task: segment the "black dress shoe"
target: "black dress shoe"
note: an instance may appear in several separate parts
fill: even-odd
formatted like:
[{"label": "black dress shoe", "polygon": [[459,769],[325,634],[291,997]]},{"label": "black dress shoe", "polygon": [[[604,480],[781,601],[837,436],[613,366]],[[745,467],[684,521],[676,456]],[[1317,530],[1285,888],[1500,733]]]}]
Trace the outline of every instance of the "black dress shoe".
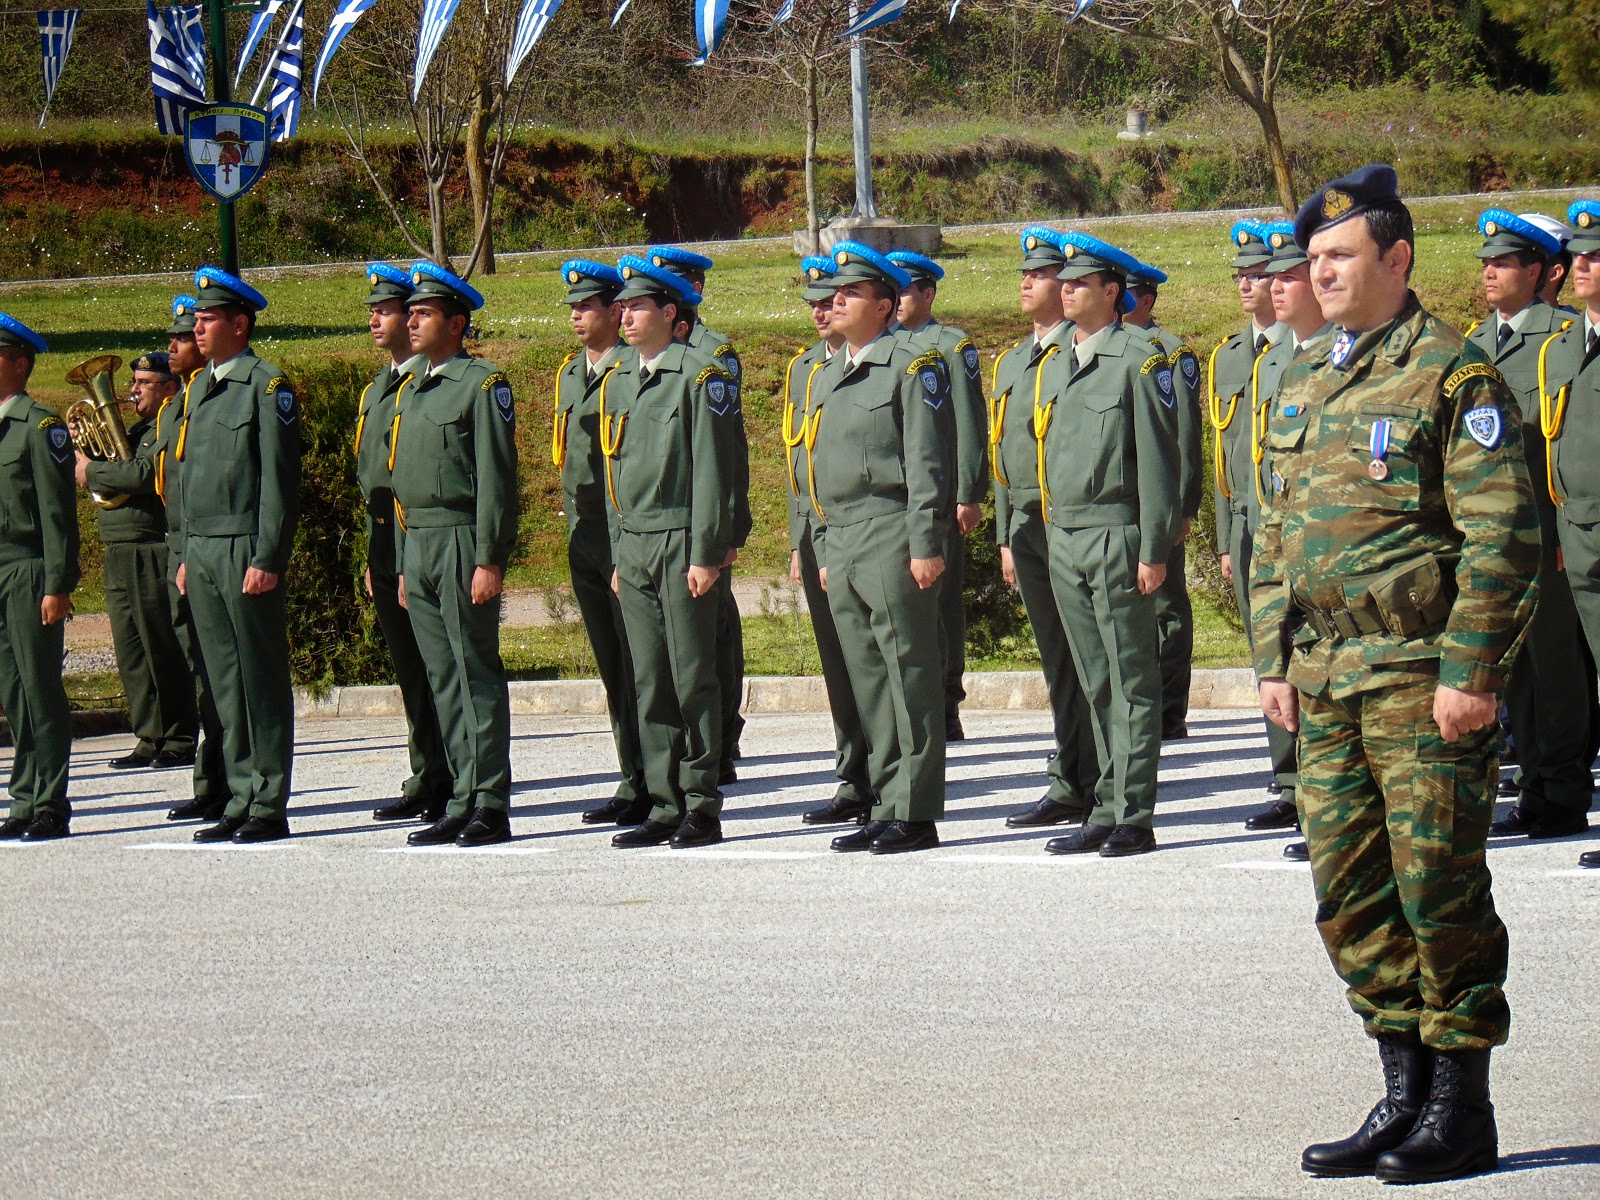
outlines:
[{"label": "black dress shoe", "polygon": [[1061,855],[1090,853],[1099,851],[1102,845],[1106,843],[1114,830],[1111,826],[1095,824],[1086,824],[1081,828],[1047,842],[1045,848],[1048,853]]},{"label": "black dress shoe", "polygon": [[424,797],[403,798],[378,807],[372,811],[372,818],[376,821],[384,822],[403,820],[413,820],[421,818],[432,802]]},{"label": "black dress shoe", "polygon": [[1497,787],[1497,796],[1503,798],[1517,798],[1520,794],[1521,788],[1512,776],[1500,781]]},{"label": "black dress shoe", "polygon": [[407,836],[408,845],[416,846],[453,845],[458,836],[472,820],[468,815],[453,816],[446,814],[427,827],[416,830]]},{"label": "black dress shoe", "polygon": [[1100,847],[1099,852],[1100,856],[1110,858],[1126,857],[1144,854],[1153,851],[1158,845],[1152,830],[1147,828],[1125,824],[1116,826]]},{"label": "black dress shoe", "polygon": [[1283,791],[1283,785],[1274,778],[1266,786],[1265,790],[1267,794],[1275,796],[1281,795]]},{"label": "black dress shoe", "polygon": [[224,816],[227,805],[227,799],[214,799],[197,797],[169,810],[165,818],[170,821],[186,821],[190,820],[217,821]]},{"label": "black dress shoe", "polygon": [[1551,839],[1572,836],[1585,831],[1589,828],[1586,813],[1563,812],[1548,812],[1533,820],[1528,830],[1528,836],[1533,839]]},{"label": "black dress shoe", "polygon": [[1289,843],[1283,847],[1282,856],[1286,860],[1294,862],[1309,862],[1309,852],[1308,843],[1303,840]]},{"label": "black dress shoe", "polygon": [[1600,868],[1600,850],[1592,850],[1581,853],[1578,859],[1578,867],[1591,869]]},{"label": "black dress shoe", "polygon": [[1189,732],[1185,721],[1177,721],[1163,726],[1161,737],[1161,741],[1180,740],[1188,738]]},{"label": "black dress shoe", "polygon": [[870,820],[861,825],[856,832],[837,837],[829,844],[832,850],[843,853],[869,851],[874,841],[888,829],[890,822]]},{"label": "black dress shoe", "polygon": [[688,848],[716,844],[724,840],[720,821],[717,817],[697,812],[689,812],[668,840],[673,848]]},{"label": "black dress shoe", "polygon": [[935,821],[897,821],[889,822],[886,829],[872,840],[868,848],[870,853],[877,855],[897,854],[935,848],[940,844]]},{"label": "black dress shoe", "polygon": [[225,815],[214,824],[198,830],[193,834],[193,840],[202,843],[215,843],[230,842],[233,837],[246,822],[246,817],[229,817]]},{"label": "black dress shoe", "polygon": [[149,765],[154,769],[160,770],[190,767],[194,765],[196,758],[196,753],[192,750],[187,752],[179,752],[163,751],[154,756]]},{"label": "black dress shoe", "polygon": [[248,844],[268,842],[286,839],[292,836],[287,818],[267,818],[251,817],[246,820],[234,834],[231,840],[237,844]]},{"label": "black dress shoe", "polygon": [[620,797],[614,797],[596,808],[583,811],[580,818],[583,824],[608,824],[615,823],[633,801]]},{"label": "black dress shoe", "polygon": [[612,840],[612,845],[617,848],[629,848],[658,846],[669,842],[678,827],[674,825],[647,819],[643,824],[615,835]]},{"label": "black dress shoe", "polygon": [[135,751],[123,757],[111,760],[106,765],[112,769],[124,770],[148,768],[154,760],[153,756],[144,755]]},{"label": "black dress shoe", "polygon": [[22,833],[20,840],[29,841],[53,840],[70,836],[70,818],[53,813],[46,813],[34,818]]},{"label": "black dress shoe", "polygon": [[1005,823],[1008,828],[1047,827],[1065,823],[1080,824],[1087,818],[1088,811],[1086,807],[1064,804],[1045,796],[1033,805],[1008,816]]},{"label": "black dress shoe", "polygon": [[474,810],[471,820],[456,836],[456,843],[463,847],[478,847],[508,842],[512,837],[509,825],[509,815],[507,810],[479,807]]},{"label": "black dress shoe", "polygon": [[30,818],[11,817],[0,823],[0,840],[19,840],[31,822]]},{"label": "black dress shoe", "polygon": [[1429,1096],[1433,1064],[1432,1054],[1415,1036],[1386,1035],[1376,1039],[1385,1082],[1385,1092],[1358,1130],[1346,1139],[1307,1146],[1302,1155],[1302,1171],[1321,1177],[1348,1177],[1372,1175],[1379,1157],[1407,1140]]},{"label": "black dress shoe", "polygon": [[964,730],[959,717],[952,717],[946,719],[946,742],[965,741]]},{"label": "black dress shoe", "polygon": [[1491,823],[1489,830],[1490,836],[1519,836],[1529,834],[1535,820],[1519,806],[1512,808],[1505,816]]},{"label": "black dress shoe", "polygon": [[858,820],[862,816],[869,813],[871,806],[870,802],[850,800],[836,795],[825,806],[805,812],[801,819],[803,824],[812,825],[840,824]]},{"label": "black dress shoe", "polygon": [[718,781],[718,786],[726,786],[737,782],[736,768],[730,763],[722,766],[719,772]]},{"label": "black dress shoe", "polygon": [[1294,801],[1276,800],[1266,808],[1255,813],[1246,819],[1243,826],[1250,831],[1263,831],[1293,828],[1298,825],[1298,810]]}]

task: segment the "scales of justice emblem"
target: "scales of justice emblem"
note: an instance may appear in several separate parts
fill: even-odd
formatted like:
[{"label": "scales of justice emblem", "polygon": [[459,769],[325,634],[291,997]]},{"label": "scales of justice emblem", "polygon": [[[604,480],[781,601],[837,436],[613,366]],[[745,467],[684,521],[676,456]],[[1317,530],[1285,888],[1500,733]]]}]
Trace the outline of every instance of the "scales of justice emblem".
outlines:
[{"label": "scales of justice emblem", "polygon": [[220,104],[190,110],[185,119],[185,156],[192,173],[204,189],[221,200],[231,201],[246,193],[260,180],[265,168],[268,151],[269,115],[262,110],[247,105]]}]

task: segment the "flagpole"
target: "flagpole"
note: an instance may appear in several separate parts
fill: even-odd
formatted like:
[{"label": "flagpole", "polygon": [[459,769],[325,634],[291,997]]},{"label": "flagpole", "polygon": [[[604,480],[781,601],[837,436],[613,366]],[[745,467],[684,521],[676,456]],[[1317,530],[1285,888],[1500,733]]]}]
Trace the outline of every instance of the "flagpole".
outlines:
[{"label": "flagpole", "polygon": [[[209,42],[212,58],[212,104],[226,104],[232,101],[225,19],[226,0],[205,0]],[[236,275],[239,271],[236,219],[233,202],[219,200],[219,237],[223,271]]]},{"label": "flagpole", "polygon": [[267,85],[274,67],[283,56],[283,52],[292,33],[296,15],[302,6],[301,0],[297,0],[290,8],[282,31],[276,41],[250,100],[251,106],[258,106],[262,90]]},{"label": "flagpole", "polygon": [[[856,185],[856,199],[854,216],[865,218],[877,217],[873,185],[869,130],[869,100],[865,48],[860,34],[852,38],[850,55],[852,107]],[[849,10],[850,21],[853,25],[858,15],[858,4],[852,3]]]}]

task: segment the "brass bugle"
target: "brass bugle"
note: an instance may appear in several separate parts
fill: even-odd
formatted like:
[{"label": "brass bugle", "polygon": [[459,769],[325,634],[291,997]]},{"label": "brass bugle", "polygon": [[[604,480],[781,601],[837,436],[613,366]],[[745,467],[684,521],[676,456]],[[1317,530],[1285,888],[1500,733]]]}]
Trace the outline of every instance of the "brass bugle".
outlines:
[{"label": "brass bugle", "polygon": [[[122,366],[122,359],[115,355],[100,355],[84,360],[66,374],[66,382],[82,387],[88,396],[69,407],[65,418],[75,446],[88,457],[100,461],[130,461],[135,455],[118,407],[114,383],[115,372]],[[91,499],[102,509],[114,509],[126,503],[128,496],[106,497],[91,491]]]}]

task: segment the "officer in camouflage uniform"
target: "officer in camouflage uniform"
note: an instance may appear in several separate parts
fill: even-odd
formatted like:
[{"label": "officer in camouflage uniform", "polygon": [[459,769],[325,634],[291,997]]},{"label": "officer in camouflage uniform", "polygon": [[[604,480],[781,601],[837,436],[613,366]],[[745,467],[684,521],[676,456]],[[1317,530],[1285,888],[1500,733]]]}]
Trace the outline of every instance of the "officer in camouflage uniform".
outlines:
[{"label": "officer in camouflage uniform", "polygon": [[1046,843],[1049,853],[1119,857],[1147,853],[1157,844],[1152,829],[1160,748],[1161,690],[1154,594],[1161,585],[1181,520],[1178,395],[1167,353],[1119,320],[1128,302],[1126,284],[1139,261],[1117,248],[1079,232],[1063,234],[1062,298],[1064,315],[1075,324],[1071,344],[1045,362],[1033,421],[1041,444],[1038,470],[1054,594],[1090,711],[1101,770],[1094,806],[1084,827]]},{"label": "officer in camouflage uniform", "polygon": [[[718,613],[716,669],[721,699],[722,728],[719,785],[736,782],[735,762],[739,757],[739,740],[745,723],[740,711],[743,694],[745,666],[740,613],[732,589],[734,561],[748,539],[753,524],[748,501],[749,480],[748,445],[741,404],[734,413],[735,457],[733,546],[717,582],[716,599]],[[725,335],[712,329],[699,319],[697,309],[684,314],[691,322],[686,344],[699,356],[717,363],[742,387],[742,366],[739,356]],[[653,246],[645,254],[653,266],[664,268],[684,279],[703,300],[707,272],[714,266],[714,260],[676,246]]]},{"label": "officer in camouflage uniform", "polygon": [[79,532],[73,478],[73,449],[67,428],[54,413],[36,402],[25,390],[37,356],[47,349],[44,339],[17,319],[0,312],[0,531],[0,705],[9,721],[14,745],[8,817],[0,824],[0,840],[50,841],[70,834],[70,807],[67,796],[71,734],[69,706],[62,682],[65,619],[70,615],[70,594],[79,580]]},{"label": "officer in camouflage uniform", "polygon": [[426,668],[409,617],[400,601],[394,499],[389,468],[392,430],[397,394],[416,369],[425,369],[426,363],[412,363],[406,303],[414,290],[409,273],[381,262],[367,267],[369,326],[375,344],[390,357],[359,396],[355,444],[356,467],[367,513],[367,566],[364,583],[388,648],[407,720],[410,775],[402,784],[401,797],[372,811],[375,821],[420,819],[431,825],[443,816],[452,792],[453,781]]},{"label": "officer in camouflage uniform", "polygon": [[1033,411],[1040,392],[1042,363],[1070,346],[1073,328],[1063,315],[1058,273],[1066,263],[1061,234],[1036,225],[1021,233],[1020,308],[1033,321],[1033,333],[1000,356],[995,366],[988,416],[992,473],[994,477],[996,525],[1003,577],[1019,590],[1038,647],[1053,719],[1056,749],[1048,764],[1050,782],[1046,794],[1034,804],[1007,817],[1008,828],[1028,828],[1083,822],[1091,808],[1100,770],[1086,703],[1051,584],[1046,527],[1038,478],[1038,444],[1033,432]]},{"label": "officer in camouflage uniform", "polygon": [[944,660],[945,719],[947,742],[965,738],[958,711],[964,692],[966,618],[964,604],[965,536],[982,522],[981,504],[987,492],[989,443],[979,350],[962,330],[936,321],[932,312],[944,271],[933,259],[907,251],[895,251],[886,256],[911,277],[911,284],[902,291],[897,309],[898,332],[917,350],[937,350],[948,364],[957,430],[957,457],[955,481],[956,520],[945,555],[945,570],[939,581],[939,607]]},{"label": "officer in camouflage uniform", "polygon": [[873,803],[869,778],[867,744],[851,688],[849,674],[820,575],[817,533],[820,523],[811,504],[806,436],[814,415],[814,386],[819,376],[844,343],[844,336],[832,329],[833,259],[825,256],[809,256],[800,262],[806,283],[801,297],[807,302],[819,340],[792,358],[786,370],[782,429],[786,450],[792,580],[802,585],[812,623],[835,732],[838,787],[829,803],[801,815],[803,824],[814,825],[849,822],[868,816]]},{"label": "officer in camouflage uniform", "polygon": [[1186,580],[1186,549],[1189,531],[1200,510],[1203,485],[1202,433],[1205,419],[1201,410],[1201,369],[1193,351],[1177,335],[1154,323],[1153,314],[1160,286],[1168,280],[1165,272],[1141,262],[1129,280],[1134,307],[1124,320],[1127,325],[1145,330],[1146,336],[1168,355],[1178,399],[1178,423],[1182,525],[1168,560],[1166,578],[1155,595],[1162,681],[1162,741],[1186,738],[1194,640],[1193,611]]},{"label": "officer in camouflage uniform", "polygon": [[1558,518],[1549,483],[1547,444],[1540,420],[1540,350],[1566,323],[1566,315],[1539,300],[1538,293],[1553,258],[1561,252],[1560,241],[1540,227],[1501,209],[1491,209],[1480,215],[1484,285],[1493,313],[1469,332],[1469,339],[1493,362],[1515,394],[1524,422],[1522,441],[1540,515],[1543,550],[1539,604],[1505,695],[1517,752],[1519,797],[1516,806],[1491,826],[1491,834],[1545,838],[1569,836],[1587,829],[1586,815],[1593,794],[1591,724],[1596,685],[1571,588],[1558,563]]},{"label": "officer in camouflage uniform", "polygon": [[619,263],[624,285],[618,295],[630,350],[602,382],[599,407],[614,575],[634,664],[644,774],[654,806],[645,824],[615,835],[613,846],[625,848],[670,844],[676,848],[710,845],[722,841],[720,775],[724,713],[715,663],[720,602],[715,585],[733,550],[739,450],[741,446],[739,382],[723,365],[672,339],[674,327],[701,299],[684,278],[644,258],[626,256]]},{"label": "officer in camouflage uniform", "polygon": [[97,507],[97,521],[105,549],[104,584],[119,674],[128,700],[130,723],[138,741],[132,752],[107,764],[114,769],[192,767],[198,726],[194,682],[175,630],[168,595],[169,552],[166,545],[166,512],[155,486],[156,415],[179,389],[166,353],[154,352],[134,359],[132,399],[138,419],[126,430],[134,456],[128,461],[97,461],[78,451],[75,477],[79,485],[103,500],[122,499],[114,508]]},{"label": "officer in camouflage uniform", "polygon": [[298,520],[301,453],[299,410],[294,391],[277,367],[256,357],[249,345],[257,314],[267,306],[264,296],[238,278],[208,266],[196,272],[196,344],[208,363],[189,384],[174,457],[166,470],[181,476],[184,537],[177,584],[187,594],[223,728],[223,756],[230,798],[221,820],[195,833],[199,842],[263,842],[289,837],[287,806],[291,788],[294,716],[287,638],[284,577]]},{"label": "officer in camouflage uniform", "polygon": [[508,379],[494,364],[469,356],[463,345],[474,312],[483,305],[483,296],[453,272],[423,260],[410,268],[411,295],[406,299],[410,346],[417,353],[396,396],[389,465],[398,525],[399,589],[427,672],[453,782],[449,803],[438,821],[407,836],[411,845],[485,846],[510,840],[509,814],[511,779],[509,693],[498,644],[505,568],[515,546],[519,506],[514,398]]},{"label": "officer in camouflage uniform", "polygon": [[634,674],[620,602],[611,585],[615,568],[608,526],[604,463],[599,437],[599,394],[604,379],[629,353],[620,335],[622,311],[615,298],[624,284],[617,268],[584,260],[568,260],[560,268],[574,333],[581,346],[566,357],[557,375],[552,458],[561,475],[564,507],[569,525],[567,556],[574,594],[603,684],[621,775],[613,798],[581,815],[584,824],[642,825],[652,808],[643,769]]},{"label": "officer in camouflage uniform", "polygon": [[1340,327],[1327,360],[1292,366],[1277,401],[1282,418],[1269,426],[1276,494],[1258,538],[1253,598],[1254,648],[1265,714],[1299,735],[1299,799],[1317,892],[1317,928],[1384,1065],[1387,1092],[1354,1136],[1306,1148],[1301,1164],[1309,1173],[1412,1182],[1447,1178],[1495,1167],[1497,1140],[1488,1087],[1489,1051],[1508,1036],[1506,931],[1494,909],[1485,855],[1496,773],[1497,702],[1535,607],[1540,545],[1516,399],[1476,347],[1422,309],[1409,284],[1415,234],[1392,168],[1374,164],[1315,191],[1294,222],[1326,315]]}]

